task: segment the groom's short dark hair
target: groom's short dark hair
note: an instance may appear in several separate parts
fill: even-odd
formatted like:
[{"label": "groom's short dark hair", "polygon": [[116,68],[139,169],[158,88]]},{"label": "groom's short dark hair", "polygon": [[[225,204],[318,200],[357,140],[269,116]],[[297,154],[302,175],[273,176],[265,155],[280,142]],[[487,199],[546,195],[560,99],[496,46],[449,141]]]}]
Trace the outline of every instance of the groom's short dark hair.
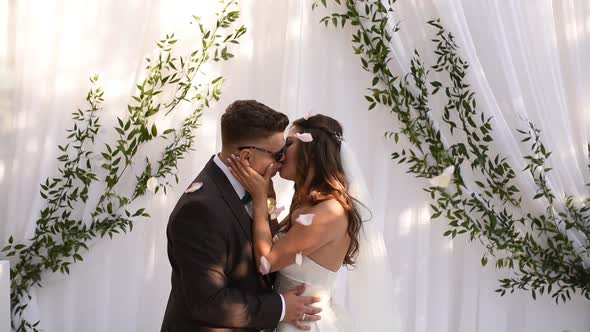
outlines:
[{"label": "groom's short dark hair", "polygon": [[269,107],[255,100],[237,100],[228,106],[221,118],[221,127],[222,143],[225,145],[232,145],[239,144],[246,141],[259,139],[268,137],[279,132],[284,132],[289,123],[288,117],[284,114],[276,111]]}]

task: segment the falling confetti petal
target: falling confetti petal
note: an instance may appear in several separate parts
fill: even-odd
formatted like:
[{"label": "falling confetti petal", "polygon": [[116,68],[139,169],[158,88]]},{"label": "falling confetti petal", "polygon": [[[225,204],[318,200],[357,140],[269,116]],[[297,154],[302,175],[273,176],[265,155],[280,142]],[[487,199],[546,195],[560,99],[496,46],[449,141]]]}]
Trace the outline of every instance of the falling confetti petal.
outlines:
[{"label": "falling confetti petal", "polygon": [[203,185],[203,183],[201,182],[195,182],[194,184],[193,182],[185,192],[186,193],[191,193],[196,191],[200,189]]},{"label": "falling confetti petal", "polygon": [[315,216],[315,214],[302,214],[298,216],[299,217],[295,221],[304,226],[308,226],[311,225]]},{"label": "falling confetti petal", "polygon": [[152,177],[148,179],[146,185],[148,191],[155,192],[156,187],[158,186],[158,182],[157,178],[153,177]]},{"label": "falling confetti petal", "polygon": [[455,167],[453,166],[449,166],[443,170],[442,174],[439,175],[430,179],[430,184],[435,187],[447,188],[450,183],[455,169]]},{"label": "falling confetti petal", "polygon": [[301,266],[302,264],[303,257],[301,252],[300,252],[298,253],[297,253],[295,257],[295,261],[298,266]]},{"label": "falling confetti petal", "polygon": [[295,137],[303,142],[312,142],[313,140],[313,138],[311,134],[309,133],[297,133],[293,136]]},{"label": "falling confetti petal", "polygon": [[260,273],[264,275],[268,274],[270,271],[270,262],[263,256],[261,256],[260,261]]}]

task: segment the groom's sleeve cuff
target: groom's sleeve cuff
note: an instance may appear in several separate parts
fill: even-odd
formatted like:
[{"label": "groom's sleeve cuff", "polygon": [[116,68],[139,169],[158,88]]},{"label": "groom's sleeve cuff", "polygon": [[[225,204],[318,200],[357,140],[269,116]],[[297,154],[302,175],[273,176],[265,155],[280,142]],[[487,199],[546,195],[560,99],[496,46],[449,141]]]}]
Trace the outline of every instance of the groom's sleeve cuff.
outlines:
[{"label": "groom's sleeve cuff", "polygon": [[282,294],[279,294],[280,298],[281,298],[282,306],[282,310],[280,320],[280,322],[284,320],[286,312],[285,303],[284,298]]}]

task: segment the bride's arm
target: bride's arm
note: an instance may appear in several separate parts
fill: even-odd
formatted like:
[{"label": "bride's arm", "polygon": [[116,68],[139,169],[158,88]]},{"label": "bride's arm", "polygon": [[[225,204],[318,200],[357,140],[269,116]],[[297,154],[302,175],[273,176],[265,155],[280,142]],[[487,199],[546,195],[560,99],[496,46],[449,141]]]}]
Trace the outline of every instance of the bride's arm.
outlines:
[{"label": "bride's arm", "polygon": [[[292,219],[292,228],[274,244],[267,218],[267,208],[263,199],[258,199],[254,204],[254,246],[255,254],[260,272],[267,273],[277,271],[294,263],[298,254],[308,256],[325,245],[331,242],[346,231],[346,226],[343,222],[346,218],[344,208],[335,200],[328,200],[318,204],[301,214],[310,215],[311,224],[305,225]],[[268,262],[268,266],[262,265],[263,258]]]},{"label": "bride's arm", "polygon": [[[254,250],[256,261],[261,272],[267,273],[279,270],[294,263],[297,254],[308,255],[332,241],[338,236],[342,235],[346,230],[347,225],[342,221],[347,219],[342,217],[346,214],[343,208],[336,200],[328,200],[314,206],[303,213],[311,216],[311,223],[304,225],[296,221],[300,214],[292,216],[292,226],[285,236],[281,237],[277,242],[273,243],[271,230],[269,226],[267,201],[268,195],[268,184],[270,180],[270,176],[276,172],[271,163],[263,176],[254,171],[245,161],[240,161],[234,156],[228,160],[230,170],[235,177],[247,190],[253,198],[254,220],[253,230]],[[270,264],[261,263],[266,262]]]}]

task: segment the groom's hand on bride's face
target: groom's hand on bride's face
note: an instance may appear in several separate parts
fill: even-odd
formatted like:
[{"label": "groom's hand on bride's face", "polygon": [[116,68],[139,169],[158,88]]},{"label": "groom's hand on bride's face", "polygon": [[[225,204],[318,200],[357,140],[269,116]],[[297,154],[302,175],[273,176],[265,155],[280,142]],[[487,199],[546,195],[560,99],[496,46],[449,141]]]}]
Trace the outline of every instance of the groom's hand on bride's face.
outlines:
[{"label": "groom's hand on bride's face", "polygon": [[286,307],[285,320],[299,329],[305,331],[310,330],[310,327],[303,322],[308,322],[320,320],[322,318],[318,315],[321,311],[321,308],[314,307],[311,305],[318,302],[321,300],[319,297],[301,296],[305,289],[305,284],[291,290],[289,290],[282,294],[284,298]]}]

